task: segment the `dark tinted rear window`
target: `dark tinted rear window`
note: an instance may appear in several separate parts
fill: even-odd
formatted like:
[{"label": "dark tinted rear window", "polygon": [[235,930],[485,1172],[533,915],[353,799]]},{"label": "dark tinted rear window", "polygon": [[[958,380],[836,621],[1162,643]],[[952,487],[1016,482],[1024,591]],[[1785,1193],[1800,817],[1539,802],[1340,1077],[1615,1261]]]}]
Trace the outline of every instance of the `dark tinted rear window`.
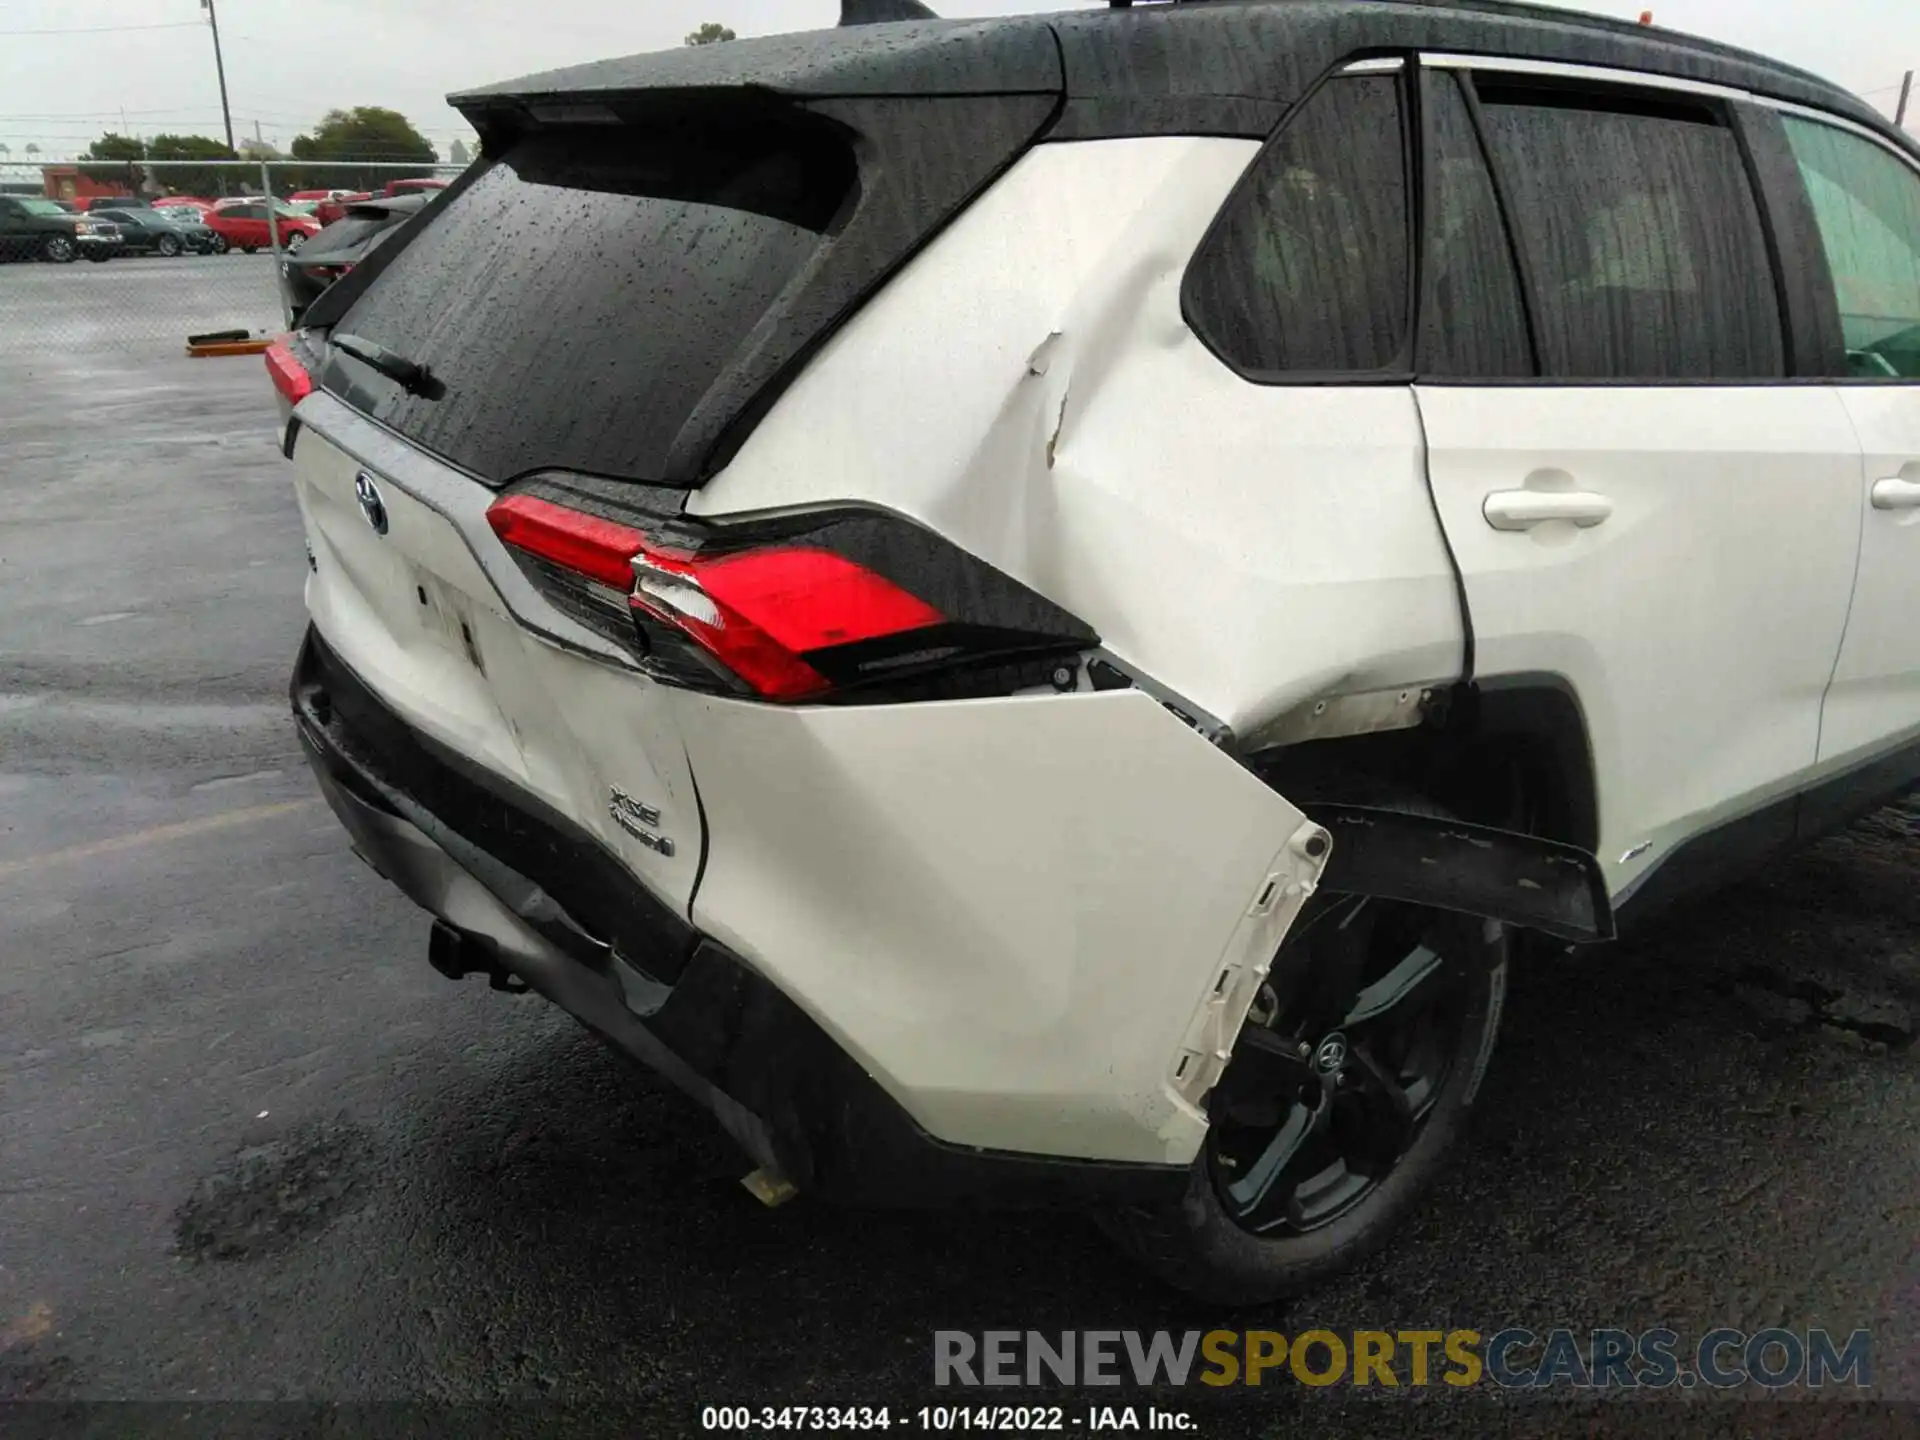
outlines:
[{"label": "dark tinted rear window", "polygon": [[1785,363],[1778,302],[1758,209],[1737,143],[1711,109],[1667,98],[1607,97],[1483,82],[1481,88],[1491,143],[1513,206],[1513,221],[1533,282],[1541,365],[1547,375],[1572,379],[1748,379],[1780,376]]},{"label": "dark tinted rear window", "polygon": [[669,448],[687,417],[778,296],[814,254],[853,186],[851,151],[826,132],[716,125],[577,127],[534,133],[496,160],[410,241],[335,327],[427,365],[441,388],[435,396],[410,396],[359,363],[335,357],[327,385],[422,446],[496,484],[541,467],[658,481]]}]

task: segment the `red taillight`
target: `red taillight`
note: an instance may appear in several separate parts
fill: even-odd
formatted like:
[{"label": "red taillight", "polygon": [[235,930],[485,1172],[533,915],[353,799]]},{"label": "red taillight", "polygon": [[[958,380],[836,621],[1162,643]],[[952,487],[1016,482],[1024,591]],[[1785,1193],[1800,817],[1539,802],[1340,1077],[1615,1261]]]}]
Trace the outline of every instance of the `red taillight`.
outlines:
[{"label": "red taillight", "polygon": [[719,558],[699,566],[700,586],[723,607],[750,618],[776,642],[795,654],[881,637],[938,623],[944,618],[935,608],[839,555],[817,549],[795,548],[754,551]]},{"label": "red taillight", "polygon": [[810,698],[831,688],[830,682],[803,657],[809,653],[880,639],[943,623],[946,617],[936,608],[843,556],[815,547],[777,543],[708,557],[662,546],[642,531],[529,495],[513,495],[496,502],[488,511],[489,523],[504,543],[559,568],[623,593],[631,610],[686,637],[762,698],[789,701]]},{"label": "red taillight", "polygon": [[640,531],[527,495],[514,495],[495,502],[486,513],[490,526],[504,543],[625,592],[631,592],[635,580],[631,561],[645,547],[645,538]]},{"label": "red taillight", "polygon": [[297,404],[314,389],[311,376],[285,343],[276,341],[264,353],[266,367],[278,392],[291,404]]}]

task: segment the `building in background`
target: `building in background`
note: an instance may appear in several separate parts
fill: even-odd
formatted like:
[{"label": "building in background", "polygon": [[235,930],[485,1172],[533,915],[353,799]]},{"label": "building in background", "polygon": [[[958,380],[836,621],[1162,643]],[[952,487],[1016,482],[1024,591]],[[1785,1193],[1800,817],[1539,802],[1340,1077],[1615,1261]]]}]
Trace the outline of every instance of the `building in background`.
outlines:
[{"label": "building in background", "polygon": [[[127,196],[144,185],[130,185],[125,179],[97,180],[88,175],[77,165],[49,165],[41,167],[42,182],[37,192],[48,198],[74,201]],[[128,166],[128,170],[138,170],[136,166]]]}]

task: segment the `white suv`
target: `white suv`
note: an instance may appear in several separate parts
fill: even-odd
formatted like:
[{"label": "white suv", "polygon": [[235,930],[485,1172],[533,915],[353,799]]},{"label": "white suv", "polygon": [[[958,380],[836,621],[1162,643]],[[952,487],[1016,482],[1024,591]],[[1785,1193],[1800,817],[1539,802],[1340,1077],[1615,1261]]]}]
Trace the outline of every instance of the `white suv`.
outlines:
[{"label": "white suv", "polygon": [[321,786],[367,860],[431,913],[434,965],[538,991],[708,1104],[750,1158],[752,1188],[886,1202],[1080,1203],[1171,1281],[1220,1299],[1257,1299],[1310,1285],[1380,1239],[1460,1132],[1495,1040],[1512,935],[1583,941],[1881,803],[1920,774],[1920,151],[1824,81],[1752,56],[1653,29],[1498,3],[1325,2],[1164,7],[852,28],[609,61],[457,96],[484,158],[322,299],[271,356],[313,565],[293,704]]}]

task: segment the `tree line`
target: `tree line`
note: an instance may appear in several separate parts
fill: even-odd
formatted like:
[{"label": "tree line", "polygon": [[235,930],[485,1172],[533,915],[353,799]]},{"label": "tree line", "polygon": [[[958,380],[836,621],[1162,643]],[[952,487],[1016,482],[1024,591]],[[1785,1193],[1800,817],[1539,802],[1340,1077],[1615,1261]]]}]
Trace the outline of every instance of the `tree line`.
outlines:
[{"label": "tree line", "polygon": [[[81,172],[101,184],[125,183],[130,194],[142,187],[142,163],[254,159],[273,161],[276,189],[371,189],[395,173],[367,168],[367,162],[396,162],[430,166],[439,162],[438,150],[399,112],[375,105],[329,111],[312,131],[292,140],[289,157],[249,143],[242,153],[206,136],[162,134],[146,139],[109,132],[92,143],[80,158]],[[248,172],[189,164],[152,171],[154,183],[173,193],[208,195],[252,191],[258,186]],[[456,141],[454,163],[465,161]]]},{"label": "tree line", "polygon": [[[82,173],[102,184],[124,183],[129,194],[141,190],[143,162],[263,160],[273,162],[276,188],[287,190],[333,188],[372,190],[392,173],[364,168],[367,162],[403,162],[429,166],[440,161],[435,147],[399,112],[376,105],[330,110],[312,131],[292,140],[287,157],[249,142],[244,154],[215,139],[198,135],[160,134],[147,139],[108,132],[92,143],[80,158]],[[210,196],[254,190],[247,172],[180,163],[152,173],[155,183],[168,192]],[[700,46],[736,40],[736,32],[721,23],[706,22],[685,37],[686,46]],[[456,140],[450,160],[458,165],[466,162],[464,147]]]}]

